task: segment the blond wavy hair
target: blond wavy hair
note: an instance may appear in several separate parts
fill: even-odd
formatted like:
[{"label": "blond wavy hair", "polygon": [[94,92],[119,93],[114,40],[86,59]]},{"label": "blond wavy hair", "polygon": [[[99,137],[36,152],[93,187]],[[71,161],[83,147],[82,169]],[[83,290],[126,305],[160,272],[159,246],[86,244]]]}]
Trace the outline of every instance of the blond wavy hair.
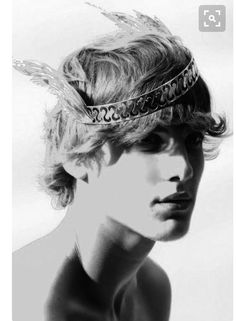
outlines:
[{"label": "blond wavy hair", "polygon": [[[210,93],[205,81],[200,76],[198,81],[186,94],[181,97],[171,106],[150,115],[130,121],[124,121],[118,124],[100,125],[87,125],[78,122],[72,113],[67,113],[62,109],[55,108],[47,114],[47,118],[45,122],[45,134],[46,150],[44,172],[40,179],[41,186],[52,196],[54,207],[63,208],[72,202],[74,197],[76,179],[67,173],[62,166],[67,159],[75,159],[86,166],[91,166],[95,163],[101,167],[103,158],[101,147],[108,140],[127,148],[144,138],[158,125],[169,125],[186,123],[198,130],[205,130],[206,134],[203,143],[203,148],[206,159],[214,158],[218,153],[219,139],[226,134],[226,117],[212,113]],[[128,35],[123,32],[114,32],[101,38],[66,57],[59,69],[70,84],[82,97],[87,105],[97,105],[124,100],[144,94],[159,86],[173,77],[185,68],[191,58],[190,51],[184,46],[178,37],[170,35],[166,36],[155,34],[136,34]]]}]

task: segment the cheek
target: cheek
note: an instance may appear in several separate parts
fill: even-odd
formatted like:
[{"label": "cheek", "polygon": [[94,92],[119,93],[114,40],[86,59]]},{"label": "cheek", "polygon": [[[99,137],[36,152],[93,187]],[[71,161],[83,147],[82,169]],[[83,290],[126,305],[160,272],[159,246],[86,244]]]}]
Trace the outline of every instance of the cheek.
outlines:
[{"label": "cheek", "polygon": [[156,184],[162,180],[161,175],[162,177],[160,170],[160,165],[157,159],[153,157],[150,157],[146,162],[145,179],[148,185],[153,186],[157,185]]},{"label": "cheek", "polygon": [[200,182],[204,168],[204,164],[205,164],[203,152],[202,151],[195,154],[192,154],[189,158],[189,160],[193,169],[194,177],[194,178],[198,185],[199,181]]},{"label": "cheek", "polygon": [[150,189],[158,183],[161,179],[161,175],[157,158],[155,156],[151,155],[145,156],[147,155],[143,155],[140,157],[136,157],[129,159],[129,161],[125,163],[125,165],[123,169],[124,170],[120,169],[120,172],[127,173],[127,180],[132,183],[135,187],[135,188]]},{"label": "cheek", "polygon": [[141,202],[146,204],[150,191],[152,187],[153,177],[153,173],[151,164],[145,160],[143,158],[129,155],[129,157],[125,157],[114,165],[106,169],[102,176],[100,183],[102,184],[102,189],[107,188],[112,194],[116,196],[117,200],[128,203],[137,203]]},{"label": "cheek", "polygon": [[136,155],[132,155],[134,156],[129,155],[129,156],[123,159],[116,167],[112,169],[113,174],[112,175],[116,176],[117,180],[121,179],[128,184],[132,184],[136,186],[137,187],[144,184],[148,183],[148,181],[151,175],[152,171],[151,161],[147,159],[144,157],[139,157]]}]

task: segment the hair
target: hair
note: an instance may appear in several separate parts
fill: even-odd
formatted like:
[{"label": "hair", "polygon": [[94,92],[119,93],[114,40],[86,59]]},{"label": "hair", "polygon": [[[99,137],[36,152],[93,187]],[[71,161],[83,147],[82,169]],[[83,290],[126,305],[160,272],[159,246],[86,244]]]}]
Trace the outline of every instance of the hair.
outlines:
[{"label": "hair", "polygon": [[[73,201],[76,183],[76,179],[66,172],[63,166],[64,161],[74,159],[88,167],[95,165],[101,168],[103,160],[103,155],[100,147],[108,140],[127,149],[147,136],[158,125],[166,126],[185,123],[198,130],[204,130],[206,134],[203,143],[204,155],[206,159],[211,159],[217,156],[219,144],[227,129],[225,116],[212,113],[210,92],[203,78],[199,76],[198,81],[187,93],[174,102],[171,106],[149,115],[134,120],[124,121],[120,123],[104,125],[93,125],[83,124],[76,120],[74,115],[57,106],[52,111],[48,112],[45,127],[46,154],[44,167],[45,171],[41,178],[41,182],[44,188],[52,197],[54,206],[58,208],[64,208]],[[172,78],[185,68],[192,56],[189,50],[184,46],[179,38],[172,35],[136,33],[129,35],[119,31],[105,36],[73,53],[66,57],[59,69],[68,82],[81,96],[87,105],[99,105],[124,100],[144,94],[159,86]]]}]

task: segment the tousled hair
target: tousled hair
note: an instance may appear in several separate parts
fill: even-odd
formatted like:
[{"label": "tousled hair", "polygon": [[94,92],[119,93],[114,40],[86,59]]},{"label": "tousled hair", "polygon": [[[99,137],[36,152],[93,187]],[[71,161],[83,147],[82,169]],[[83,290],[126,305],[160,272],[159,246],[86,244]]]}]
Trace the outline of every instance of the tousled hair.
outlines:
[{"label": "tousled hair", "polygon": [[[102,166],[103,157],[101,146],[108,140],[127,149],[145,137],[159,125],[166,126],[185,123],[198,130],[204,130],[206,134],[203,143],[204,154],[206,159],[212,159],[218,155],[219,138],[224,136],[227,128],[225,117],[212,112],[210,94],[208,88],[201,75],[195,85],[184,95],[174,102],[171,106],[146,116],[130,121],[126,120],[120,123],[104,125],[90,125],[80,123],[73,114],[56,107],[52,111],[48,112],[45,127],[46,154],[44,167],[45,171],[40,180],[43,187],[52,197],[54,207],[64,208],[73,201],[76,179],[66,172],[63,166],[64,162],[70,159],[74,159],[88,167],[95,165]],[[66,57],[59,69],[69,83],[82,97],[87,105],[99,105],[129,99],[146,93],[159,86],[172,78],[185,68],[191,58],[191,53],[176,36],[165,36],[157,34],[136,34],[128,35],[123,32],[116,32],[105,36]]]}]

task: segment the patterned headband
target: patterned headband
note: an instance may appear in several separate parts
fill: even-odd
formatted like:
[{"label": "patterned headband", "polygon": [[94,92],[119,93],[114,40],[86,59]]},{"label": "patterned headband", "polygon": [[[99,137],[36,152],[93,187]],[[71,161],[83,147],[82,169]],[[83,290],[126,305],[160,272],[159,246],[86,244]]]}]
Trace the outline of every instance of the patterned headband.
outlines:
[{"label": "patterned headband", "polygon": [[[151,114],[169,106],[193,87],[197,81],[199,76],[199,72],[193,57],[186,67],[174,77],[165,83],[147,93],[143,94],[139,96],[122,101],[101,105],[87,106],[78,92],[71,86],[63,75],[46,64],[35,61],[13,60],[13,67],[25,75],[31,76],[31,80],[35,83],[42,86],[47,86],[51,92],[57,96],[58,100],[58,107],[68,113],[72,113],[78,121],[84,124],[97,125],[101,125],[112,124],[135,119]],[[137,19],[124,13],[108,13],[103,10],[103,14],[115,23],[121,29],[130,34],[134,32],[158,32],[167,35],[172,35],[165,25],[156,17],[153,19],[136,11]]]},{"label": "patterned headband", "polygon": [[91,119],[92,123],[101,124],[105,124],[123,121],[124,120],[130,120],[151,114],[171,105],[175,101],[187,92],[196,82],[198,80],[199,74],[194,58],[192,58],[189,64],[176,76],[167,82],[153,90],[147,93],[134,98],[114,103],[104,104],[106,105],[88,106],[86,108]]}]

